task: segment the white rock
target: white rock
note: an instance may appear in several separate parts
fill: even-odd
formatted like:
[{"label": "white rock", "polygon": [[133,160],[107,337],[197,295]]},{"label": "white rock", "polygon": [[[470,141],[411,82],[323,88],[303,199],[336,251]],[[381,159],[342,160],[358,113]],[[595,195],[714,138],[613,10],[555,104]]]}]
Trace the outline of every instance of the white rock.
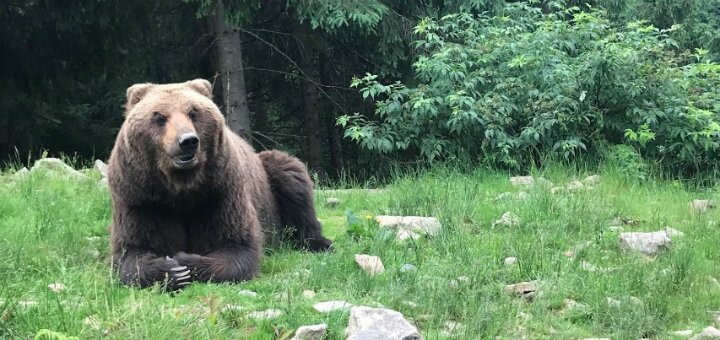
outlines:
[{"label": "white rock", "polygon": [[574,191],[579,190],[584,188],[584,184],[582,182],[575,180],[569,183],[565,186],[566,190],[570,191]]},{"label": "white rock", "polygon": [[328,199],[327,197],[325,204],[330,207],[337,207],[341,202],[340,198],[330,197]]},{"label": "white rock", "polygon": [[690,337],[694,334],[693,330],[682,330],[678,331],[674,331],[669,334],[680,337],[686,337],[684,338]]},{"label": "white rock", "polygon": [[424,339],[418,329],[405,319],[402,314],[396,311],[387,309],[366,307],[352,307],[346,331],[348,340],[373,340],[377,339],[390,340],[409,340]]},{"label": "white rock", "polygon": [[56,293],[58,293],[64,290],[65,290],[65,288],[64,284],[60,283],[53,283],[48,285],[48,289],[53,292]]},{"label": "white rock", "polygon": [[28,176],[29,172],[30,171],[26,168],[28,167],[24,167],[14,173],[11,177],[11,179],[16,180],[24,178]]},{"label": "white rock", "polygon": [[257,297],[258,295],[259,294],[253,291],[247,290],[240,290],[238,293],[238,295],[242,296],[251,297]]},{"label": "white rock", "polygon": [[55,158],[44,158],[36,161],[33,166],[30,170],[31,173],[38,172],[44,172],[49,175],[55,175],[75,180],[79,180],[86,179],[86,176],[66,164],[62,160]]},{"label": "white rock", "polygon": [[324,313],[328,313],[336,311],[341,311],[350,309],[353,305],[345,301],[340,300],[331,301],[321,302],[314,304],[313,307],[317,312]]},{"label": "white rock", "polygon": [[580,268],[585,271],[591,272],[595,272],[599,270],[600,269],[596,266],[588,262],[584,261],[582,261],[580,265]]},{"label": "white rock", "polygon": [[521,221],[519,216],[509,211],[503,214],[500,219],[492,223],[492,227],[501,226],[514,227],[520,225]]},{"label": "white rock", "polygon": [[405,263],[401,266],[399,270],[401,273],[405,273],[412,272],[416,271],[417,269],[414,265]]},{"label": "white rock", "polygon": [[534,184],[535,183],[535,179],[531,176],[513,176],[515,177],[510,177],[511,184],[515,186],[530,186]]},{"label": "white rock", "polygon": [[434,217],[408,216],[397,216],[379,215],[374,217],[380,228],[392,229],[396,230],[396,236],[399,241],[410,239],[416,239],[424,235],[434,236],[438,234],[442,227],[438,219]]},{"label": "white rock", "polygon": [[686,234],[684,233],[671,227],[667,227],[666,226],[665,231],[668,237],[672,238],[675,237],[682,237]]},{"label": "white rock", "polygon": [[519,283],[504,286],[504,291],[509,294],[526,297],[532,298],[537,290],[537,285],[533,282],[523,282]]},{"label": "white rock", "polygon": [[496,196],[496,200],[511,200],[509,199],[525,200],[529,199],[530,195],[525,191],[520,191],[516,193],[517,194],[510,192],[504,192]]},{"label": "white rock", "polygon": [[101,160],[97,159],[94,163],[94,170],[101,174],[103,178],[107,176],[107,165]]},{"label": "white rock", "polygon": [[701,213],[707,212],[710,209],[715,208],[715,202],[710,200],[703,200],[695,199],[690,203],[690,207],[694,212]]},{"label": "white rock", "polygon": [[517,262],[517,258],[515,257],[506,257],[503,262],[505,266],[510,266],[516,263]]},{"label": "white rock", "polygon": [[614,307],[619,307],[621,306],[621,302],[618,300],[614,299],[610,297],[606,297],[606,302],[609,306]]},{"label": "white rock", "polygon": [[519,191],[521,192],[518,192],[516,197],[517,197],[518,200],[526,200],[530,198],[530,195],[528,193],[524,191]]},{"label": "white rock", "polygon": [[38,305],[38,303],[37,301],[27,300],[25,301],[19,301],[18,304],[20,307],[25,308],[30,308],[34,307]]},{"label": "white rock", "polygon": [[598,175],[591,175],[582,180],[583,183],[587,185],[596,185],[600,183],[601,177]]},{"label": "white rock", "polygon": [[639,252],[646,255],[653,255],[662,250],[669,248],[671,244],[671,240],[665,230],[661,231],[651,232],[632,232],[620,233],[619,238],[620,248],[624,250],[630,250]]},{"label": "white rock", "polygon": [[285,302],[289,301],[290,297],[289,293],[287,292],[281,292],[273,294],[273,298],[276,300],[280,301]]},{"label": "white rock", "polygon": [[277,318],[283,315],[283,311],[276,309],[267,309],[269,310],[260,311],[256,311],[248,313],[247,317],[254,320],[264,320]]},{"label": "white rock", "polygon": [[320,340],[324,338],[327,334],[327,328],[328,328],[327,324],[320,324],[314,325],[302,326],[298,328],[293,337],[292,340]]},{"label": "white rock", "polygon": [[379,257],[363,254],[355,254],[355,260],[358,265],[367,273],[372,276],[379,275],[385,271],[384,265]]},{"label": "white rock", "polygon": [[719,330],[714,327],[711,326],[706,328],[700,333],[691,338],[691,339],[695,340],[704,339],[720,339],[720,330]]},{"label": "white rock", "polygon": [[305,290],[302,292],[302,296],[307,299],[313,299],[316,295],[316,293],[314,291],[310,290]]},{"label": "white rock", "polygon": [[82,322],[82,323],[91,329],[96,331],[100,330],[101,324],[97,316],[93,315],[84,318]]},{"label": "white rock", "polygon": [[225,304],[221,309],[221,311],[228,312],[236,312],[240,311],[244,309],[244,306],[243,306],[239,304]]}]

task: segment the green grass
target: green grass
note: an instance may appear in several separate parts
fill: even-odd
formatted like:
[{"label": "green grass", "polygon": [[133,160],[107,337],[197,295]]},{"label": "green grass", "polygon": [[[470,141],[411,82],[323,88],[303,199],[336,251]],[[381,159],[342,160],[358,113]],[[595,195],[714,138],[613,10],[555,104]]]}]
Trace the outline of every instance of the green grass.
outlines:
[{"label": "green grass", "polygon": [[[464,174],[445,169],[419,175],[400,176],[380,193],[357,190],[338,192],[319,190],[315,193],[320,218],[337,251],[330,254],[312,254],[286,249],[268,249],[259,278],[242,284],[196,284],[174,296],[153,290],[140,290],[122,287],[109,269],[107,225],[111,214],[108,193],[95,184],[97,177],[80,183],[34,174],[22,180],[11,180],[7,170],[0,180],[0,338],[28,338],[45,329],[80,338],[148,338],[152,339],[221,338],[273,339],[287,337],[300,325],[328,323],[330,339],[343,339],[349,312],[321,314],[311,309],[314,302],[342,299],[357,305],[383,306],[402,312],[429,339],[442,338],[445,321],[456,321],[465,326],[452,337],[463,339],[528,337],[554,339],[605,337],[618,339],[671,338],[670,331],[692,329],[697,332],[713,323],[711,311],[720,310],[720,289],[710,278],[720,277],[720,235],[717,231],[718,211],[694,215],[687,206],[693,198],[715,198],[715,192],[691,192],[671,182],[632,183],[612,174],[605,174],[596,189],[569,194],[552,194],[541,188],[530,189],[528,200],[494,200],[500,192],[521,190],[510,185],[506,174],[483,172]],[[444,229],[437,237],[400,245],[380,231],[354,238],[346,234],[348,209],[370,231],[374,231],[366,217],[383,214],[438,216]],[[649,231],[671,226],[686,233],[684,237],[674,239],[672,249],[651,259],[618,249],[618,235],[607,228],[616,215],[640,221],[639,225],[624,225],[625,231]],[[503,285],[530,280],[540,281],[540,293],[532,302],[502,293]],[[355,252],[381,256],[387,272],[374,278],[364,274],[353,261]],[[245,317],[246,312],[273,308],[284,311],[280,318],[254,322]],[[520,215],[523,224],[514,228],[489,226],[507,210]],[[557,169],[540,174],[556,183],[564,183],[581,176]],[[575,300],[586,308],[563,311],[564,299]],[[47,285],[54,282],[62,282],[67,288],[59,293],[49,292]],[[339,197],[343,201],[336,209],[323,205],[328,197]],[[398,270],[405,262],[417,266],[417,272],[402,273]],[[584,261],[609,271],[585,271],[580,265]],[[588,246],[576,250],[575,260],[562,254],[586,242]],[[504,267],[503,258],[515,255],[518,264]],[[302,290],[314,290],[318,294],[313,300],[302,297]],[[470,281],[452,286],[450,281],[462,275]],[[258,297],[240,296],[239,290],[257,291]],[[608,297],[622,302],[617,307],[607,303]],[[224,305],[238,305],[240,310],[228,310]]]}]

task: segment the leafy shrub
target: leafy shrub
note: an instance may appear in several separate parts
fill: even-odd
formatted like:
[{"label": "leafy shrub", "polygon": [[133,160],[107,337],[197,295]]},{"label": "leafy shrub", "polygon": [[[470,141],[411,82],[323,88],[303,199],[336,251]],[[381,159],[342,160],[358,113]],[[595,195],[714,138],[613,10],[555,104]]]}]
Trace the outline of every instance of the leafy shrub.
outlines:
[{"label": "leafy shrub", "polygon": [[424,18],[415,29],[419,56],[414,66],[418,85],[410,86],[401,83],[383,84],[372,74],[353,80],[351,86],[360,88],[364,97],[374,99],[376,106],[374,118],[356,114],[339,117],[338,123],[346,128],[345,135],[366,149],[384,153],[406,153],[429,160],[481,161],[514,169],[527,168],[549,155],[571,160],[597,150],[600,145],[628,144],[637,148],[643,156],[657,161],[667,169],[687,173],[717,170],[720,102],[720,65],[712,63],[704,50],[677,52],[677,45],[668,35],[679,27],[661,31],[644,22],[633,22],[621,28],[611,25],[600,10],[584,12],[574,7],[546,13],[525,3],[510,3],[495,16],[460,13],[445,16],[438,20]]},{"label": "leafy shrub", "polygon": [[606,162],[606,166],[610,166],[623,177],[632,181],[645,181],[648,177],[648,166],[639,154],[632,147],[625,145],[617,145],[610,148],[605,156]]}]

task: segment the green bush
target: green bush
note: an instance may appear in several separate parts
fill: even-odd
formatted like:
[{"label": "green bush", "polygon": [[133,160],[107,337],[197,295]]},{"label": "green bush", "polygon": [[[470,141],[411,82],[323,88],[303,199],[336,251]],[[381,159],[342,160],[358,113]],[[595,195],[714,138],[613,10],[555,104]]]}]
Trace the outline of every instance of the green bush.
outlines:
[{"label": "green bush", "polygon": [[345,135],[366,149],[384,153],[403,153],[430,160],[481,161],[514,169],[525,169],[550,156],[571,160],[598,152],[601,145],[629,144],[644,157],[660,164],[664,169],[684,174],[717,171],[720,101],[720,65],[712,63],[706,50],[680,51],[668,34],[681,27],[660,30],[644,22],[633,22],[623,27],[612,26],[603,12],[596,10],[585,12],[573,7],[546,13],[525,3],[510,3],[494,16],[459,13],[445,16],[437,20],[424,18],[416,28],[418,57],[414,65],[417,85],[410,86],[402,83],[383,84],[372,74],[352,81],[352,86],[360,88],[364,97],[374,99],[376,106],[374,117],[357,114],[339,117],[338,123],[346,128]]}]

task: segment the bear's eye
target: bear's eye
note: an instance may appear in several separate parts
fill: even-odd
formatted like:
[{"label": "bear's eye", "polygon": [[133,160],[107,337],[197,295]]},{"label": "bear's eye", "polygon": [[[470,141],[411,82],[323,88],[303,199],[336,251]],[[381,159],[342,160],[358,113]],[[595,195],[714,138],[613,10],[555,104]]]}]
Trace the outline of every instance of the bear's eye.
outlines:
[{"label": "bear's eye", "polygon": [[191,120],[195,120],[197,118],[198,114],[196,110],[195,109],[191,109],[188,114],[188,115]]},{"label": "bear's eye", "polygon": [[153,119],[158,126],[164,126],[167,121],[167,117],[158,112],[154,112],[153,115]]}]

